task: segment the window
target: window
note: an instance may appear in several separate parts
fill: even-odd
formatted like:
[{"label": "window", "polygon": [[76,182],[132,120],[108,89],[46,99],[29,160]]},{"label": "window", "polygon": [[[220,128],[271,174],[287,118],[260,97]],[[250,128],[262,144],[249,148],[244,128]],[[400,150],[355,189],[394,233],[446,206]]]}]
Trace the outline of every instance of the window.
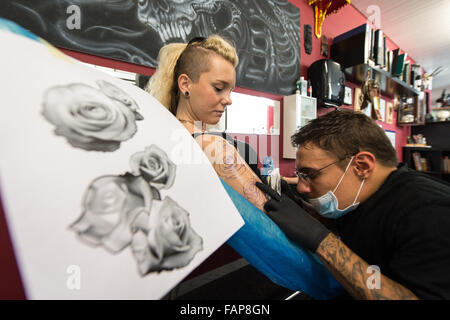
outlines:
[{"label": "window", "polygon": [[260,134],[279,135],[280,131],[280,102],[271,99],[243,94],[233,92],[231,96],[233,102],[232,105],[228,106],[226,112],[226,132],[245,134]]}]

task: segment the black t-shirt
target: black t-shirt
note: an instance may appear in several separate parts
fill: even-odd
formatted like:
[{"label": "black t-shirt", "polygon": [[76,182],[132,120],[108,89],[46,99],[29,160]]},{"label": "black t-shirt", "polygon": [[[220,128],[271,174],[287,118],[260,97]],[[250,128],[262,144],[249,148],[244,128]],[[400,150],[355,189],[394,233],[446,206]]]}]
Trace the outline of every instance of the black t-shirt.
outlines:
[{"label": "black t-shirt", "polygon": [[337,232],[343,242],[370,265],[378,265],[382,274],[410,289],[414,293],[421,299],[450,299],[450,185],[419,172],[407,168],[404,164],[400,164],[397,170],[392,172],[380,188],[367,200],[359,205],[355,211],[349,213],[336,221]]}]

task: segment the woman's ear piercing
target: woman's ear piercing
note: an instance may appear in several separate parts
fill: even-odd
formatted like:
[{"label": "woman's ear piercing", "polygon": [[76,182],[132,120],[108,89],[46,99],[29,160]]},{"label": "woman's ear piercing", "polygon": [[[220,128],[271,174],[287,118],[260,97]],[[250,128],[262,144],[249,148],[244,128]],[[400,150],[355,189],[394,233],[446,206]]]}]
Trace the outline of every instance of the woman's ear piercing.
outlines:
[{"label": "woman's ear piercing", "polygon": [[187,97],[189,97],[189,92],[187,91],[183,94]]}]

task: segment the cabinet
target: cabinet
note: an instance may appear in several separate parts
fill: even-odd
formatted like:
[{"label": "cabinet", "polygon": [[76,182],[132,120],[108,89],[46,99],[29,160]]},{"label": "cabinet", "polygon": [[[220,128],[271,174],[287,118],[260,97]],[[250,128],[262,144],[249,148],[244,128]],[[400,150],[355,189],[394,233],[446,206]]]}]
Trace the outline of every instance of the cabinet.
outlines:
[{"label": "cabinet", "polygon": [[424,158],[428,160],[430,167],[427,173],[447,181],[450,181],[450,166],[445,166],[444,160],[446,157],[450,158],[450,121],[446,121],[442,122],[429,122],[424,125],[414,126],[411,129],[411,135],[421,134],[426,137],[427,143],[433,147],[429,149],[417,148],[410,148],[404,147],[403,151],[404,161],[408,163],[411,168],[415,168],[412,156],[412,152],[417,152]]},{"label": "cabinet", "polygon": [[425,100],[425,96],[424,92],[420,92],[420,94],[416,96],[408,98],[404,98],[400,99],[400,101],[397,116],[397,125],[421,125],[425,124],[426,108]]},{"label": "cabinet", "polygon": [[291,136],[300,128],[307,124],[308,122],[317,117],[317,113],[316,98],[296,94],[292,95],[286,96],[283,99],[283,158],[294,159],[296,158],[296,148],[291,145]]},{"label": "cabinet", "polygon": [[449,182],[450,182],[450,167],[445,163],[450,157],[450,148],[447,149],[443,148],[410,147],[405,146],[403,149],[403,160],[409,167]]},{"label": "cabinet", "polygon": [[424,125],[418,126],[413,126],[411,129],[411,135],[421,134],[426,137],[427,143],[432,146],[436,149],[446,150],[450,150],[450,121],[441,121],[439,122],[428,122]]}]

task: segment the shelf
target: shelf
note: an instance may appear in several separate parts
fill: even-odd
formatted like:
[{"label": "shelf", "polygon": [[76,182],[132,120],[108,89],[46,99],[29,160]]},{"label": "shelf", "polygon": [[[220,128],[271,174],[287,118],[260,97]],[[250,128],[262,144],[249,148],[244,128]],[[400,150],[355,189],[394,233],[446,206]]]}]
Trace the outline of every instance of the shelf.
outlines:
[{"label": "shelf", "polygon": [[430,149],[433,147],[429,145],[412,144],[407,144],[403,147],[411,148],[426,149]]},{"label": "shelf", "polygon": [[420,123],[408,122],[397,122],[397,125],[400,126],[420,126],[424,125],[424,123]]},{"label": "shelf", "polygon": [[424,124],[426,125],[431,124],[435,124],[439,123],[441,124],[446,123],[450,123],[450,120],[445,120],[447,121],[429,121]]},{"label": "shelf", "polygon": [[434,111],[449,110],[450,110],[450,106],[445,106],[443,107],[433,108],[430,110]]},{"label": "shelf", "polygon": [[449,148],[431,147],[412,146],[410,146],[404,145],[403,148],[408,150],[411,151],[430,151],[437,152],[435,151],[442,152],[450,152],[450,150]]},{"label": "shelf", "polygon": [[346,75],[346,80],[352,82],[359,84],[363,83],[366,79],[366,75],[368,70],[370,70],[370,79],[378,80],[382,94],[389,97],[394,98],[395,95],[402,97],[414,97],[419,95],[420,91],[417,90],[412,86],[404,82],[393,76],[388,72],[377,67],[367,65],[366,63],[346,68],[344,71]]}]

